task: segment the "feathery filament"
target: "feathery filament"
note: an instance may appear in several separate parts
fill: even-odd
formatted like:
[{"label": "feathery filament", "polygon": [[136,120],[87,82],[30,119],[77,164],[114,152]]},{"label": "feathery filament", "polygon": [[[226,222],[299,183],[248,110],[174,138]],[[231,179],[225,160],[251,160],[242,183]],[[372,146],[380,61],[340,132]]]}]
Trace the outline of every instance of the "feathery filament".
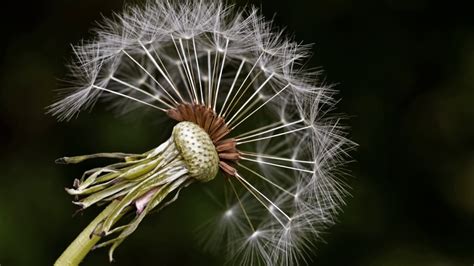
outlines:
[{"label": "feathery filament", "polygon": [[[165,123],[177,123],[169,140],[144,154],[107,153],[63,158],[62,163],[76,163],[90,158],[112,157],[123,161],[100,168],[90,170],[67,191],[78,198],[76,204],[84,208],[100,203],[118,202],[111,213],[95,229],[93,233],[102,237],[119,235],[96,246],[111,246],[110,257],[117,246],[136,229],[141,220],[152,210],[162,208],[175,200],[181,189],[196,181],[209,181],[223,177],[227,186],[222,214],[208,223],[214,231],[204,237],[207,246],[220,247],[219,241],[225,241],[229,255],[244,265],[295,265],[303,260],[322,231],[334,222],[333,218],[344,202],[347,187],[340,179],[344,173],[341,168],[355,144],[347,139],[339,118],[328,115],[335,105],[334,91],[331,87],[318,85],[318,73],[302,68],[309,55],[308,46],[300,45],[284,37],[282,32],[275,32],[270,22],[264,20],[255,9],[244,11],[215,2],[187,1],[172,3],[165,1],[150,1],[143,7],[130,7],[112,19],[106,19],[96,31],[96,39],[73,47],[77,59],[71,66],[72,85],[48,111],[62,120],[69,120],[83,110],[91,108],[101,99],[122,114],[146,107],[157,116],[166,118]],[[125,214],[135,212],[135,219],[124,225],[118,225]]]}]

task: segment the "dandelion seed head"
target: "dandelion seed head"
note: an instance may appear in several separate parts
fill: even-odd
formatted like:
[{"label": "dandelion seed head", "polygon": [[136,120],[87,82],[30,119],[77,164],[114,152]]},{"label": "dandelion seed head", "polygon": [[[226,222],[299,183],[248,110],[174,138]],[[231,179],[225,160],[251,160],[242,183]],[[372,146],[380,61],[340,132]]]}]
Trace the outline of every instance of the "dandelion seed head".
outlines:
[{"label": "dandelion seed head", "polygon": [[[84,110],[89,110],[101,100],[122,114],[144,108],[152,111],[166,123],[185,122],[194,124],[208,135],[206,150],[188,136],[183,136],[181,144],[192,147],[192,153],[185,156],[197,158],[199,153],[211,154],[215,166],[206,180],[225,176],[228,194],[223,202],[230,202],[213,222],[208,222],[213,231],[205,239],[212,243],[205,246],[225,246],[230,258],[244,265],[296,265],[306,257],[317,238],[332,224],[344,201],[348,188],[342,180],[346,173],[342,170],[355,144],[348,139],[342,118],[331,116],[336,103],[334,87],[320,82],[320,71],[303,68],[310,55],[311,48],[288,38],[284,31],[276,30],[271,21],[264,19],[256,8],[241,9],[214,1],[149,1],[142,7],[130,6],[122,13],[106,19],[96,28],[94,40],[83,42],[73,47],[75,59],[70,66],[70,87],[64,90],[58,101],[50,106],[49,111],[60,120],[70,120]],[[180,173],[187,178],[193,177],[189,165],[178,164],[170,174]],[[191,169],[196,170],[203,164],[196,161]]]}]

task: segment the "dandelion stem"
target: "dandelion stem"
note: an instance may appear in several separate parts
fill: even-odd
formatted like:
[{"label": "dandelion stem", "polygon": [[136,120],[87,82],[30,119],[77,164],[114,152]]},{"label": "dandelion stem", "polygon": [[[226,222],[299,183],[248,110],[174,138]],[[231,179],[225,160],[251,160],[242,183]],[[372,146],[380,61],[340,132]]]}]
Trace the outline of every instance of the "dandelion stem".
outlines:
[{"label": "dandelion stem", "polygon": [[93,234],[94,231],[101,222],[113,212],[115,208],[119,203],[119,201],[113,201],[86,227],[66,249],[56,261],[53,265],[58,266],[78,265],[101,238],[100,236]]}]

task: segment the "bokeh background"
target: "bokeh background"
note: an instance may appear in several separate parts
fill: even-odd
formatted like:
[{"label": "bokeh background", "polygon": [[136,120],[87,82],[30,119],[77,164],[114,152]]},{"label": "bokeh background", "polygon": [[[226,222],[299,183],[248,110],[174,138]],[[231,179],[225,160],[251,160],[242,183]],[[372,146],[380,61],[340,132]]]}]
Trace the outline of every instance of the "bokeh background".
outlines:
[{"label": "bokeh background", "polygon": [[[310,265],[474,265],[474,22],[471,8],[455,1],[403,0],[263,0],[246,2],[261,6],[264,16],[274,19],[277,26],[284,27],[300,41],[315,44],[309,66],[324,66],[326,82],[338,84],[340,103],[337,111],[350,115],[351,138],[361,146],[353,154],[355,161],[348,166],[353,176],[347,180],[353,189],[337,225],[330,229],[311,258]],[[75,207],[63,189],[91,165],[85,164],[74,166],[54,165],[54,159],[65,155],[86,154],[101,151],[140,152],[152,147],[162,140],[163,131],[154,120],[119,118],[99,107],[92,114],[84,113],[77,119],[67,123],[59,123],[44,113],[44,107],[51,103],[66,71],[65,65],[71,54],[70,44],[91,36],[89,29],[100,19],[122,9],[124,1],[112,0],[38,0],[34,1],[6,1],[2,7],[0,65],[0,265],[50,265],[66,246],[93,217],[97,209],[88,210],[81,216],[72,217]],[[135,234],[119,247],[114,265],[222,265],[226,257],[203,252],[196,240],[195,230],[203,220],[210,201],[200,186],[186,189],[174,206],[146,219]],[[83,265],[108,265],[105,249],[90,253]]]}]

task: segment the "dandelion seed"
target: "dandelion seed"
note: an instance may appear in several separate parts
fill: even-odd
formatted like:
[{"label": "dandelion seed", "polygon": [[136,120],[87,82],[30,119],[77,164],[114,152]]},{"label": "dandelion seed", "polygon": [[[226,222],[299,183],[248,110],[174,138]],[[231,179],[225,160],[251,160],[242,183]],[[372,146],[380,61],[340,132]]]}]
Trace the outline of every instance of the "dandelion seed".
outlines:
[{"label": "dandelion seed", "polygon": [[[144,7],[130,7],[114,19],[106,19],[96,32],[96,39],[74,46],[75,61],[71,66],[72,85],[48,110],[60,120],[68,120],[102,100],[122,113],[146,108],[164,118],[163,123],[176,123],[167,141],[146,152],[138,154],[108,153],[62,158],[61,163],[75,163],[99,157],[115,158],[120,162],[87,171],[66,191],[78,198],[74,203],[84,209],[94,205],[109,204],[102,213],[82,232],[57,261],[57,265],[80,262],[90,249],[108,246],[110,260],[118,246],[137,229],[142,220],[153,210],[160,209],[174,202],[182,189],[196,182],[208,182],[218,178],[225,178],[228,203],[213,225],[214,232],[204,240],[225,242],[226,250],[230,259],[245,265],[295,265],[304,260],[322,230],[332,224],[346,193],[346,187],[339,178],[353,143],[347,139],[338,118],[331,118],[328,114],[335,104],[333,88],[317,85],[318,75],[302,68],[309,54],[308,48],[283,37],[283,32],[273,32],[271,23],[262,18],[256,9],[245,11],[218,3],[195,0],[172,3],[165,1],[148,2]],[[132,220],[121,219],[125,214],[135,214]]]}]

